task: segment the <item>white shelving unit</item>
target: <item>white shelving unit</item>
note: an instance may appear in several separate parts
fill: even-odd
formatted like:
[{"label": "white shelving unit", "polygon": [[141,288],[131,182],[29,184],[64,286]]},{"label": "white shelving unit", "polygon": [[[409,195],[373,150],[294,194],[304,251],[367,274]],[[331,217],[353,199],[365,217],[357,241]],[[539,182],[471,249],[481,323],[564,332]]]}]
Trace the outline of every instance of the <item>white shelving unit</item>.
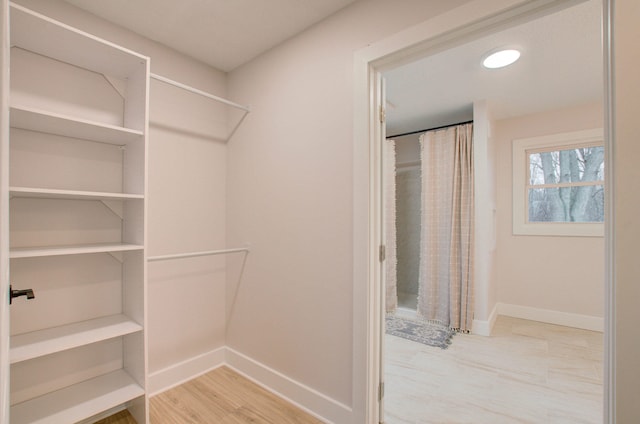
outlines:
[{"label": "white shelving unit", "polygon": [[[10,420],[11,424],[70,423],[87,420],[113,410],[128,408],[139,424],[148,423],[146,304],[146,198],[149,58],[15,4],[10,4],[11,75],[10,112],[10,240],[11,282],[14,289],[34,288],[35,299],[15,298],[10,308],[11,331],[9,357],[11,365]],[[112,92],[102,104],[95,93]],[[43,66],[26,66],[26,59],[39,61]],[[87,84],[96,84],[96,91],[86,92]],[[76,87],[82,79],[82,90]]]},{"label": "white shelving unit", "polygon": [[10,250],[10,259],[31,258],[52,256],[75,255],[79,255],[97,253],[113,253],[145,249],[143,245],[126,244],[108,244],[83,245],[69,246],[35,247],[33,248],[15,248]]},{"label": "white shelving unit", "polygon": [[119,314],[42,330],[15,336],[11,338],[10,357],[10,362],[15,363],[93,343],[141,331],[144,327],[122,314]]},{"label": "white shelving unit", "polygon": [[80,200],[116,200],[139,199],[144,199],[144,195],[134,194],[99,192],[82,191],[74,190],[65,190],[23,187],[10,187],[10,197],[36,198],[53,199],[66,199],[71,200],[75,199]]},{"label": "white shelving unit", "polygon": [[127,145],[130,143],[140,143],[143,135],[141,131],[96,122],[32,108],[24,107],[12,106],[10,110],[10,122],[12,127],[69,137],[117,145]]},{"label": "white shelving unit", "polygon": [[145,395],[144,389],[128,374],[121,369],[65,388],[17,405],[11,408],[11,424],[75,423],[84,419],[88,416],[92,416],[116,407],[131,400]]}]

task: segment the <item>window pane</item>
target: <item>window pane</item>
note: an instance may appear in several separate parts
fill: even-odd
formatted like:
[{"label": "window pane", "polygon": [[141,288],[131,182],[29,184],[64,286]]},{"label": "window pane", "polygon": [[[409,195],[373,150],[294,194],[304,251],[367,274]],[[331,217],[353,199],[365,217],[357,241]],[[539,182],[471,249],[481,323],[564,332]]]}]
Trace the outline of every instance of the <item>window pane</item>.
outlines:
[{"label": "window pane", "polygon": [[604,150],[603,146],[591,146],[571,149],[528,153],[529,163],[529,185],[535,185],[579,182],[604,181]]},{"label": "window pane", "polygon": [[529,189],[528,197],[529,203],[528,218],[529,222],[604,222],[604,185],[590,185],[584,186],[557,188],[549,188]]}]

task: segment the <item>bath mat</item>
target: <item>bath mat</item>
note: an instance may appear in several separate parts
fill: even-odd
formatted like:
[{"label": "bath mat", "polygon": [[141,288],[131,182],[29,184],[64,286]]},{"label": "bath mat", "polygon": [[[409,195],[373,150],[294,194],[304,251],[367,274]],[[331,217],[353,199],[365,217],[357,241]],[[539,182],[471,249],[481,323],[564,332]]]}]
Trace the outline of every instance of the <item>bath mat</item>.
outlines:
[{"label": "bath mat", "polygon": [[386,333],[392,335],[427,345],[444,349],[448,348],[452,341],[455,331],[445,326],[429,322],[416,319],[409,319],[389,314],[386,318]]}]

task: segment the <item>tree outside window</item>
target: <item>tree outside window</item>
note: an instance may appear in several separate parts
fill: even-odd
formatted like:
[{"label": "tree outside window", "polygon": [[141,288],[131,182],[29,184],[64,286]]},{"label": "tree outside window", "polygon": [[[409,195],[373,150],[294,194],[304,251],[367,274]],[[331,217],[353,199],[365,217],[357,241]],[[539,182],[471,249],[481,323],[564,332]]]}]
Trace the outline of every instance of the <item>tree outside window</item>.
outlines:
[{"label": "tree outside window", "polygon": [[557,150],[528,151],[529,169],[528,194],[528,222],[604,222],[604,147],[599,145]]},{"label": "tree outside window", "polygon": [[515,140],[513,153],[514,175],[513,182],[514,204],[513,224],[514,234],[535,235],[597,236],[603,235],[604,209],[604,151],[602,129],[556,134],[549,136]]}]

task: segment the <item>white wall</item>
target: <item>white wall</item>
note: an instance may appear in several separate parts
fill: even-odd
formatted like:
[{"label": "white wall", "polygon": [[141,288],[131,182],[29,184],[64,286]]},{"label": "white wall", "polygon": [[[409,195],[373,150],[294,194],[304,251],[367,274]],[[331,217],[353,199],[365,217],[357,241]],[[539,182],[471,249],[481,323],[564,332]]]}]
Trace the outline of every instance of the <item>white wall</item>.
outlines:
[{"label": "white wall", "polygon": [[497,165],[495,158],[495,141],[492,132],[493,123],[489,104],[484,100],[475,101],[473,107],[474,131],[474,217],[474,298],[474,312],[473,333],[489,336],[495,317],[494,311],[497,295],[497,285],[495,281],[496,243],[495,238],[496,231],[494,215],[496,206],[495,175],[495,169]]},{"label": "white wall", "polygon": [[604,301],[604,242],[602,237],[560,237],[512,235],[512,141],[516,139],[603,127],[603,111],[601,102],[566,109],[556,110],[515,118],[496,121],[494,127],[497,146],[497,263],[496,275],[498,290],[498,301],[505,304],[602,318]]},{"label": "white wall", "polygon": [[231,73],[229,77],[228,95],[238,102],[251,104],[253,111],[229,145],[228,180],[228,242],[233,245],[249,241],[253,245],[229,323],[228,343],[231,347],[349,407],[352,403],[354,330],[353,289],[353,225],[352,221],[353,185],[353,137],[354,53],[369,44],[463,3],[459,1],[407,0],[401,3],[376,0],[358,2]]},{"label": "white wall", "polygon": [[[157,255],[225,247],[226,207],[226,145],[214,138],[227,132],[227,110],[212,102],[152,80],[150,89],[149,190],[148,217],[148,255]],[[149,263],[148,308],[149,348],[149,366],[151,375],[165,368],[224,345],[225,329],[226,265],[224,257],[191,259],[162,263]],[[221,96],[226,96],[226,75],[221,72],[152,41],[86,13],[59,0],[19,0],[18,3],[65,23],[151,57],[151,71]]]}]

